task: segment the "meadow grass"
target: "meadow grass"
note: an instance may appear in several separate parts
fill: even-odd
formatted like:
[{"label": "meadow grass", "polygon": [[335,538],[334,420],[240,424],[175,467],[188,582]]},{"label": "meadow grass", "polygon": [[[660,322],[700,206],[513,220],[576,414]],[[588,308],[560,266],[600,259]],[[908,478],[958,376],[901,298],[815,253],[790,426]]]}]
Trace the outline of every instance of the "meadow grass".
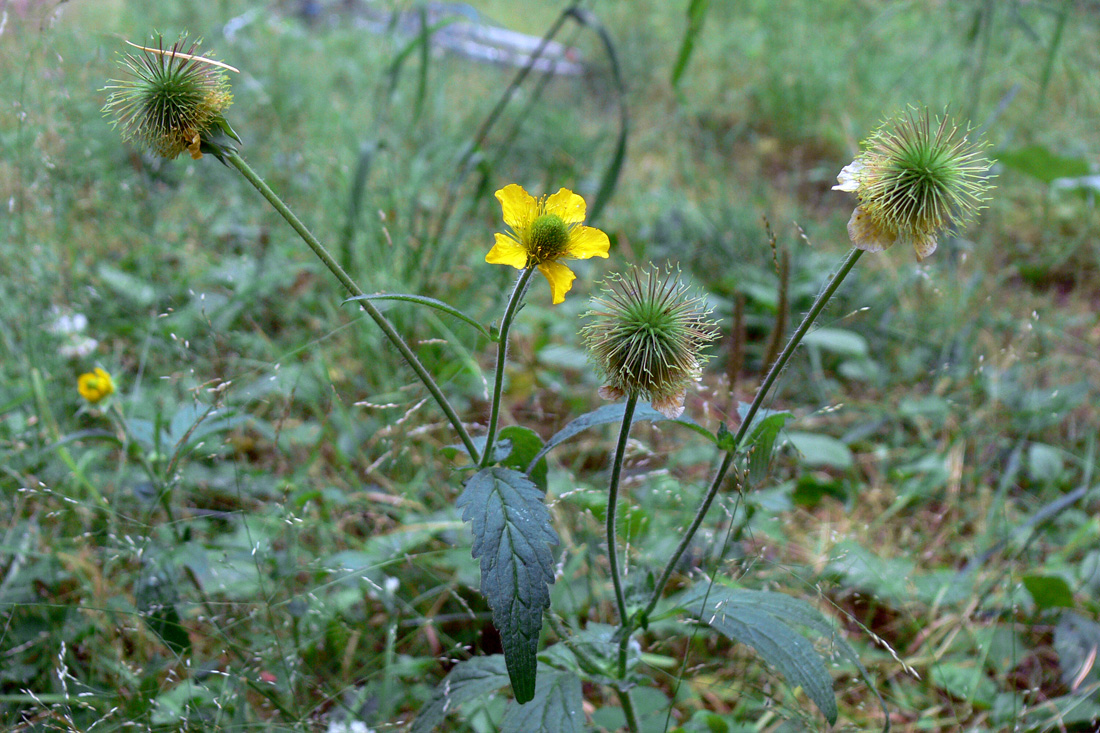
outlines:
[{"label": "meadow grass", "polygon": [[[158,162],[124,145],[99,112],[124,42],[187,31],[237,68],[231,116],[248,156],[320,238],[338,250],[364,288],[445,297],[486,323],[497,317],[513,275],[483,264],[500,218],[490,192],[513,181],[548,192],[564,185],[592,196],[613,153],[617,120],[609,64],[592,32],[567,30],[594,70],[584,79],[551,79],[530,107],[537,80],[529,80],[488,137],[477,168],[458,180],[457,162],[514,72],[432,54],[421,99],[414,53],[391,86],[387,71],[409,39],[374,36],[348,23],[305,25],[287,3],[70,1],[9,8],[0,38],[0,189],[3,266],[0,287],[0,490],[8,516],[0,536],[0,725],[16,730],[326,730],[334,722],[361,721],[376,730],[403,730],[456,660],[500,651],[454,499],[460,489],[446,424],[399,358],[249,186],[214,160]],[[1100,633],[1100,539],[1095,482],[1098,371],[1096,189],[1058,189],[1035,158],[999,167],[996,196],[976,227],[919,266],[901,246],[863,262],[782,379],[771,406],[797,413],[770,481],[744,496],[725,495],[685,561],[684,576],[716,576],[809,599],[838,620],[889,705],[894,730],[1094,730],[1100,678],[1085,662]],[[712,430],[759,381],[780,306],[776,261],[763,218],[790,259],[788,318],[804,312],[846,247],[851,199],[828,188],[881,118],[912,103],[969,116],[999,152],[1041,149],[1096,171],[1100,30],[1093,3],[950,2],[712,3],[683,81],[669,84],[688,3],[591,3],[617,45],[631,125],[623,175],[598,224],[613,237],[612,262],[581,262],[575,292],[559,307],[533,297],[515,325],[504,424],[531,424],[544,438],[600,401],[576,331],[597,277],[630,261],[678,261],[709,294],[727,333],[742,302],[743,356],[723,340],[687,411]],[[749,650],[653,624],[643,660],[658,683],[637,693],[649,730],[824,730],[824,719]],[[691,517],[714,460],[678,429],[639,428],[629,443],[620,532],[628,593],[641,593]],[[598,622],[614,615],[603,568],[583,550],[601,538],[610,436],[596,435],[553,455],[548,500],[564,547],[553,612]],[[386,310],[472,425],[487,422],[491,346],[463,324],[392,302]],[[853,667],[835,664],[841,730],[880,729],[883,715]],[[142,434],[122,442],[116,421],[81,402],[75,378],[98,363],[115,375],[119,413]],[[544,3],[483,3],[485,15],[524,32],[541,34],[558,15]],[[500,696],[449,717],[450,730],[496,730],[505,709]],[[79,358],[64,355],[77,337],[56,326],[61,315],[85,314],[96,349]],[[622,722],[615,697],[587,689],[591,725],[613,730]],[[455,213],[438,227],[453,184]]]}]

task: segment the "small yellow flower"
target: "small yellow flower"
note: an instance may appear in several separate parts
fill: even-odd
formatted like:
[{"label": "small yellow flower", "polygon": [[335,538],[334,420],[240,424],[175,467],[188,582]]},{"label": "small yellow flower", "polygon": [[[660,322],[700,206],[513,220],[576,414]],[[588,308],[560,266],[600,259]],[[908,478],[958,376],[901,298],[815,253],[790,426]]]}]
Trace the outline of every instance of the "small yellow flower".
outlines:
[{"label": "small yellow flower", "polygon": [[109,373],[102,368],[96,367],[93,372],[85,373],[78,377],[78,390],[81,396],[90,403],[96,404],[115,392],[115,386],[112,378]]},{"label": "small yellow flower", "polygon": [[536,199],[517,184],[510,184],[495,193],[502,206],[504,222],[512,229],[511,233],[495,235],[496,243],[486,257],[486,263],[510,265],[520,270],[536,265],[551,285],[553,305],[562,303],[575,278],[574,272],[559,261],[565,259],[585,259],[597,256],[607,258],[610,244],[608,236],[599,229],[581,225],[586,216],[586,206],[582,197],[564,188],[552,195]]}]

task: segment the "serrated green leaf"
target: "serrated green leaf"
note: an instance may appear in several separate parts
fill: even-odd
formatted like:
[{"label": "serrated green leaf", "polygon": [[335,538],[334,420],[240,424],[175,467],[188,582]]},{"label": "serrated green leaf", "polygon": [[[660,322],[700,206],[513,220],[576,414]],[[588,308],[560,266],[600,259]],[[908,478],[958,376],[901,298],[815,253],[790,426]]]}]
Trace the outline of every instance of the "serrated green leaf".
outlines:
[{"label": "serrated green leaf", "polygon": [[509,675],[516,700],[521,704],[533,699],[536,684],[536,655],[543,613],[550,605],[548,586],[554,582],[553,556],[549,547],[558,543],[558,537],[552,527],[550,514],[543,502],[543,493],[524,473],[500,467],[492,467],[480,471],[470,478],[455,505],[463,510],[462,519],[471,523],[474,536],[472,556],[480,559],[481,589],[492,610],[494,625],[500,633]]},{"label": "serrated green leaf", "polygon": [[431,698],[419,712],[411,728],[409,733],[429,733],[444,721],[447,712],[467,702],[485,697],[507,685],[508,677],[504,658],[500,654],[486,657],[476,657],[460,663],[454,667],[435,689]]},{"label": "serrated green leaf", "polygon": [[[722,602],[726,616],[738,616],[744,608],[748,607],[767,614],[784,624],[805,627],[829,643],[830,648],[853,664],[878,700],[885,718],[888,719],[889,715],[885,702],[873,684],[868,671],[861,662],[855,649],[841,636],[831,620],[807,602],[782,593],[732,588],[719,585],[709,586],[698,586],[688,591],[681,602],[682,607],[689,607],[694,603],[696,611],[705,595],[708,606],[712,608]],[[830,699],[831,697],[831,678],[829,678]],[[826,710],[818,704],[819,709]]]},{"label": "serrated green leaf", "polygon": [[525,705],[509,704],[502,726],[502,733],[581,733],[584,729],[583,697],[580,678],[573,671],[563,671],[540,665],[540,671],[533,699]]},{"label": "serrated green leaf", "polygon": [[705,587],[696,592],[697,598],[686,603],[691,615],[729,639],[743,643],[751,647],[767,662],[778,670],[790,684],[802,688],[831,724],[836,722],[838,711],[832,687],[832,679],[824,665],[824,661],[807,638],[793,628],[784,618],[788,610],[773,598],[756,591],[729,589],[718,586],[712,588],[704,600]]},{"label": "serrated green leaf", "polygon": [[[573,420],[548,440],[540,452],[536,455],[535,460],[541,459],[554,448],[587,429],[608,423],[622,423],[626,403],[606,405]],[[650,404],[638,402],[632,420],[632,424],[641,421],[657,422],[670,420],[666,416],[654,409]],[[681,417],[670,421],[684,426],[705,437],[713,443],[718,439],[714,435],[688,418]]]}]

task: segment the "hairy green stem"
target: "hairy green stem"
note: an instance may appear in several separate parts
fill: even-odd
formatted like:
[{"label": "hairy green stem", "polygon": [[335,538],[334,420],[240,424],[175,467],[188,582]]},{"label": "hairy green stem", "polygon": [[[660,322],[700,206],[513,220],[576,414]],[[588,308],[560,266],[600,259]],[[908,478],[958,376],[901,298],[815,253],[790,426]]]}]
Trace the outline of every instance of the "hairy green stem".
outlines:
[{"label": "hairy green stem", "polygon": [[[616,543],[616,510],[622,470],[629,433],[638,398],[637,394],[630,394],[626,402],[619,436],[613,461],[609,486],[608,504],[606,514],[606,534],[608,545],[608,559],[621,626],[625,628],[629,622],[618,561]],[[620,677],[625,673],[625,655],[620,653]]]},{"label": "hairy green stem", "polygon": [[[224,156],[264,197],[301,237],[314,253],[352,296],[361,297],[364,293],[317,239],[266,183],[234,149]],[[472,461],[476,463],[480,456],[468,432],[463,425],[459,417],[432,377],[386,317],[370,302],[370,301],[361,299],[357,301],[361,308],[372,318],[433,397],[461,439]]]},{"label": "hairy green stem", "polygon": [[756,415],[778,377],[810,328],[863,253],[863,251],[853,248],[817,298],[766,375],[740,425],[732,443],[733,449],[727,452],[692,522],[665,567],[646,607],[626,628],[627,633],[653,611],[678,562],[701,525],[724,480],[727,473],[734,460],[737,450],[746,436]]},{"label": "hairy green stem", "polygon": [[504,312],[498,336],[498,351],[488,428],[479,466],[483,468],[489,465],[498,425],[505,370],[507,359],[508,336],[511,324],[527,290],[531,276],[536,268],[530,264],[520,275]]}]

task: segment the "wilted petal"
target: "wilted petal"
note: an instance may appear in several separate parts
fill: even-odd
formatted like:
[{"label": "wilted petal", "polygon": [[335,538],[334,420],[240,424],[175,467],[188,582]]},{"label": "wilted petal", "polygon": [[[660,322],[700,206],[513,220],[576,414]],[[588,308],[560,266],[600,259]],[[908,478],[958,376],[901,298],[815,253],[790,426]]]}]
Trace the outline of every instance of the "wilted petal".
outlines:
[{"label": "wilted petal", "polygon": [[594,227],[580,226],[573,229],[570,235],[570,239],[564,257],[579,259],[587,259],[593,257],[607,258],[610,244],[608,236],[602,231]]},{"label": "wilted petal", "polygon": [[534,217],[534,213],[538,202],[518,184],[510,184],[494,193],[496,197],[502,206],[503,221],[509,226],[517,230],[527,225]]},{"label": "wilted petal", "polygon": [[927,237],[921,240],[916,240],[913,244],[919,262],[930,255],[936,250],[938,242],[936,237],[932,235],[928,235]]},{"label": "wilted petal", "polygon": [[600,397],[606,400],[615,401],[620,399],[626,395],[621,389],[608,385],[598,388],[598,393]]},{"label": "wilted petal", "polygon": [[684,403],[686,395],[686,390],[682,389],[673,394],[653,399],[652,404],[653,408],[669,419],[674,419],[680,417],[685,409]]},{"label": "wilted petal", "polygon": [[567,189],[561,188],[558,192],[549,196],[545,202],[545,213],[554,214],[560,217],[565,224],[572,224],[582,222],[586,215],[586,205],[582,197]]},{"label": "wilted petal", "polygon": [[513,238],[501,233],[495,233],[496,244],[486,256],[486,263],[510,265],[518,269],[526,268],[528,255],[525,249]]},{"label": "wilted petal", "polygon": [[857,160],[845,166],[837,176],[838,185],[834,186],[832,190],[838,190],[848,192],[857,192],[859,183],[859,175],[863,168],[863,164]]},{"label": "wilted petal", "polygon": [[870,252],[881,252],[896,243],[897,235],[886,231],[868,214],[860,207],[856,207],[848,223],[847,228],[851,241],[856,248]]},{"label": "wilted petal", "polygon": [[565,265],[555,261],[546,261],[538,265],[539,270],[547,279],[551,287],[553,304],[558,304],[564,301],[565,294],[571,289],[572,282],[577,276]]}]

